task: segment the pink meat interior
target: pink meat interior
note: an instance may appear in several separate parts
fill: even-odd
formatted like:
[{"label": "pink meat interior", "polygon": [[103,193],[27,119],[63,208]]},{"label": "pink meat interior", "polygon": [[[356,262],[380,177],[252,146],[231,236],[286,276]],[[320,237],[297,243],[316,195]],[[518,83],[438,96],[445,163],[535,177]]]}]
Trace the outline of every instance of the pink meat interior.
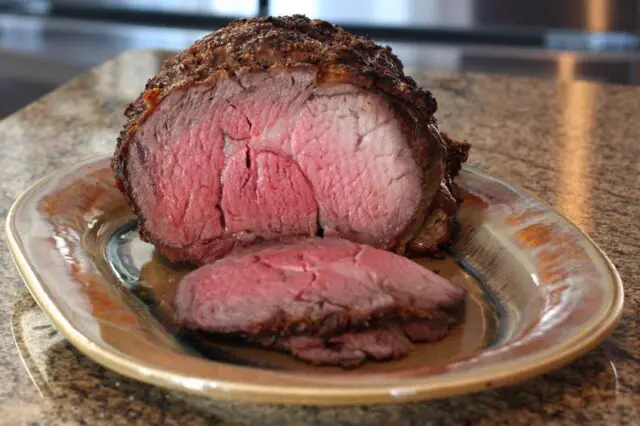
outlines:
[{"label": "pink meat interior", "polygon": [[191,252],[206,261],[221,257],[240,241],[271,240],[283,235],[308,236],[323,232],[379,247],[389,247],[412,219],[421,200],[422,170],[414,159],[400,123],[382,95],[348,85],[316,86],[315,74],[309,70],[254,74],[172,92],[140,128],[129,152],[128,176],[147,231],[164,244]]},{"label": "pink meat interior", "polygon": [[416,318],[433,318],[437,310],[456,306],[464,298],[465,290],[405,257],[383,250],[337,238],[328,237],[303,239],[293,243],[279,244],[232,254],[214,263],[203,266],[186,275],[179,285],[174,302],[180,323],[192,329],[223,333],[245,333],[251,335],[260,335],[283,332],[289,325],[298,323],[321,329],[312,331],[314,335],[332,335],[340,326],[363,321],[380,316],[411,312]]}]

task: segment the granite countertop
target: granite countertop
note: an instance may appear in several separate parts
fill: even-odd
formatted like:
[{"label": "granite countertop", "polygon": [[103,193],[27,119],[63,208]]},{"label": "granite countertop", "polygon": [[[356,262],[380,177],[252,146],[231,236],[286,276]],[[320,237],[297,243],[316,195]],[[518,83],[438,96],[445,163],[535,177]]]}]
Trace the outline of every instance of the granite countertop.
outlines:
[{"label": "granite countertop", "polygon": [[[366,425],[487,424],[640,424],[640,332],[637,325],[640,308],[640,228],[638,224],[640,185],[640,89],[629,87],[611,86],[568,80],[552,81],[496,76],[449,74],[413,71],[413,75],[437,95],[441,129],[473,143],[469,164],[532,192],[569,217],[600,245],[618,268],[625,286],[625,307],[621,323],[604,343],[565,368],[512,387],[469,396],[406,405],[335,408],[264,406],[205,400],[142,384],[106,370],[81,354],[58,333],[27,292],[4,243],[0,249],[0,424],[179,424],[256,425],[271,424]],[[3,223],[11,203],[35,180],[55,170],[99,154],[111,153],[123,119],[121,112],[160,65],[163,54],[149,51],[129,52],[76,79],[45,98],[0,122],[0,213]]]}]

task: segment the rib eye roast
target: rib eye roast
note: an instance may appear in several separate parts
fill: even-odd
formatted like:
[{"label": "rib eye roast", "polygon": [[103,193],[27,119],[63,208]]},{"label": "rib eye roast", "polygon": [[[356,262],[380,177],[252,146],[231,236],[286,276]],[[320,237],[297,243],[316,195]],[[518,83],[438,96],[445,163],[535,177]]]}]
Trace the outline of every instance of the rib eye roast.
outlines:
[{"label": "rib eye roast", "polygon": [[127,123],[121,133],[113,160],[117,183],[138,216],[141,238],[152,243],[171,260],[202,264],[219,259],[234,248],[289,237],[333,235],[399,253],[435,251],[450,238],[458,201],[453,179],[467,156],[469,144],[453,141],[439,131],[434,116],[437,106],[435,98],[404,73],[402,64],[390,50],[321,20],[295,17],[240,19],[204,38],[165,63],[161,71],[148,82],[143,93],[126,109]]},{"label": "rib eye roast", "polygon": [[268,245],[261,249],[231,255],[187,274],[180,284],[175,299],[175,306],[180,322],[188,329],[220,334],[241,336],[247,340],[293,353],[297,357],[312,363],[355,366],[370,358],[381,360],[406,356],[413,348],[412,342],[434,341],[443,337],[455,323],[454,313],[463,299],[465,290],[405,257],[383,250],[333,237],[312,237],[292,243]]},{"label": "rib eye roast", "polygon": [[416,342],[440,340],[456,322],[453,312],[460,305],[466,291],[402,256],[435,252],[450,240],[459,200],[454,180],[468,154],[469,144],[454,141],[439,130],[434,115],[438,106],[433,96],[404,73],[402,64],[390,50],[325,22],[296,15],[291,17],[240,19],[209,35],[166,62],[160,72],[148,82],[143,93],[125,110],[127,122],[121,133],[112,162],[117,184],[139,219],[140,236],[171,260],[201,266],[181,280],[174,303],[180,323],[192,331],[238,336],[248,341],[282,350],[315,364],[358,365],[367,358],[387,359],[405,356]]}]

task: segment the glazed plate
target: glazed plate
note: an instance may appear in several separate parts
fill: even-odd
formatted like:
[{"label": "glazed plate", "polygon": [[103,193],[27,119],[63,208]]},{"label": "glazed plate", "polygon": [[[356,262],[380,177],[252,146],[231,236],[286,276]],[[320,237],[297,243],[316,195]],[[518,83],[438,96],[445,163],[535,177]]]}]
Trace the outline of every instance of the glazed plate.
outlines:
[{"label": "glazed plate", "polygon": [[421,344],[407,358],[386,362],[370,362],[359,368],[346,370],[336,367],[315,367],[276,351],[189,336],[173,322],[171,299],[180,277],[190,270],[188,266],[171,264],[137,236],[135,219],[114,184],[107,157],[87,161],[40,180],[24,193],[12,207],[7,220],[8,241],[16,263],[33,297],[59,330],[78,349],[97,362],[124,375],[159,386],[212,397],[266,403],[321,404],[337,405],[404,402],[457,395],[516,383],[565,364],[597,345],[614,328],[622,311],[623,291],[617,271],[598,247],[574,225],[547,206],[515,188],[482,173],[464,168],[458,180],[465,199],[459,214],[459,225],[452,249],[443,259],[414,259],[439,273],[464,283],[469,291],[461,324],[439,343]]}]

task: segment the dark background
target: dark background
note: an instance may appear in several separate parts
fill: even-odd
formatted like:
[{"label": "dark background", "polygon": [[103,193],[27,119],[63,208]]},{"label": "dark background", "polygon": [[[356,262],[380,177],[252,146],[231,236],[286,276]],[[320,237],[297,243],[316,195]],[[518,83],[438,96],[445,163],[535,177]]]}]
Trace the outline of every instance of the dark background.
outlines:
[{"label": "dark background", "polygon": [[303,13],[311,17],[327,19],[357,33],[370,36],[381,43],[390,45],[406,65],[448,71],[466,71],[567,79],[583,79],[636,86],[640,80],[640,0],[547,0],[527,1],[499,0],[121,0],[0,0],[0,118],[7,115],[83,71],[127,49],[144,48],[182,49],[203,35],[238,17]]}]

